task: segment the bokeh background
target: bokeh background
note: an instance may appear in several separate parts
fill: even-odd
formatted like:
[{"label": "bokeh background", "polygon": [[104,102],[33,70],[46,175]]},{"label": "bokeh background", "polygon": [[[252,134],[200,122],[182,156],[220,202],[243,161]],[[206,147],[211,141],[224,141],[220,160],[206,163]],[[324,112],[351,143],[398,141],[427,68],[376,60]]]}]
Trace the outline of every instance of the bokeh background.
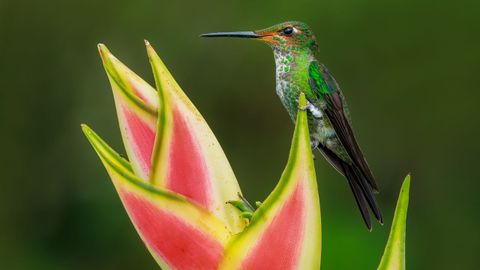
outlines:
[{"label": "bokeh background", "polygon": [[413,175],[407,239],[407,266],[411,269],[480,269],[480,263],[480,177],[478,160],[480,123],[480,1],[454,1],[380,0],[356,1],[209,1],[111,0],[48,0],[42,1],[0,0],[0,253],[1,269],[158,269],[131,225],[104,169],[78,127],[85,121],[118,150],[123,153],[111,92],[96,49],[98,41],[107,44],[114,54],[149,81],[153,82],[143,43],[144,38],[149,39],[191,99],[207,119],[225,150],[247,197],[251,200],[263,200],[275,185],[286,162],[293,126],[275,94],[274,63],[270,49],[263,44],[245,40],[208,40],[197,37],[201,32],[258,29],[283,21],[295,19],[309,23],[316,33],[320,43],[322,60],[335,75],[349,101],[358,138],[382,189],[379,199],[386,221],[385,227],[375,226],[371,234],[365,229],[345,181],[321,157],[316,160],[323,216],[323,269],[375,269],[382,254],[402,179],[409,171]]}]

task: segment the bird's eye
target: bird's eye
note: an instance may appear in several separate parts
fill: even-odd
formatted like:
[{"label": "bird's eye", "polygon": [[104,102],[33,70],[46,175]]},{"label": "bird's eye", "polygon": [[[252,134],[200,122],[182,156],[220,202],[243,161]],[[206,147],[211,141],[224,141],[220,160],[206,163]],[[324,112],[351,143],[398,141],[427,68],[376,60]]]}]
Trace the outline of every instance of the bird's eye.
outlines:
[{"label": "bird's eye", "polygon": [[286,35],[290,35],[292,34],[294,30],[293,27],[287,27],[283,29],[282,32],[282,33]]}]

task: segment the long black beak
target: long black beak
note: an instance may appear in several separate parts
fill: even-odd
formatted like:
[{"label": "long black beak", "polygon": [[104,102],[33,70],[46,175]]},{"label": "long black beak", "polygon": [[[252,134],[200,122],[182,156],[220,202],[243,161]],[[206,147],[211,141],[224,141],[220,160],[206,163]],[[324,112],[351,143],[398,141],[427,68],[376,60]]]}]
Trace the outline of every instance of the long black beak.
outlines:
[{"label": "long black beak", "polygon": [[202,37],[228,37],[247,38],[257,38],[261,37],[261,36],[252,31],[243,31],[239,32],[223,32],[207,33],[199,35]]}]

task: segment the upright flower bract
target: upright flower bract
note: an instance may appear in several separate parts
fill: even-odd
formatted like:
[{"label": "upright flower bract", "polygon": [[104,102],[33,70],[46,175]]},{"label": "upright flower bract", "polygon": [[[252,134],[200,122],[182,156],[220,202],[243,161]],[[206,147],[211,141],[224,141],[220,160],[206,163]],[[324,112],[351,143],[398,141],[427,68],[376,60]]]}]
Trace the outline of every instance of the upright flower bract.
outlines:
[{"label": "upright flower bract", "polygon": [[[225,256],[220,269],[320,269],[321,240],[320,203],[309,137],[306,112],[300,110],[297,115],[296,127],[292,143],[289,159],[280,181],[266,200],[257,210],[253,216],[250,225],[241,233],[232,238],[226,250]],[[306,100],[302,93],[299,102],[299,106],[306,106]]]},{"label": "upright flower bract", "polygon": [[[240,200],[241,192],[232,170],[218,142],[203,118],[183,92],[151,46],[146,42],[147,50],[156,83],[156,90],[130,70],[111,54],[104,45],[99,45],[99,51],[112,87],[121,132],[129,161],[125,160],[112,149],[88,126],[82,124],[82,129],[103,163],[133,224],[152,255],[163,269],[320,269],[321,239],[320,205],[308,131],[306,111],[299,111],[290,154],[285,170],[275,189],[253,213],[251,219],[243,218],[238,209],[228,202]],[[298,102],[301,107],[307,104],[303,95]]]}]

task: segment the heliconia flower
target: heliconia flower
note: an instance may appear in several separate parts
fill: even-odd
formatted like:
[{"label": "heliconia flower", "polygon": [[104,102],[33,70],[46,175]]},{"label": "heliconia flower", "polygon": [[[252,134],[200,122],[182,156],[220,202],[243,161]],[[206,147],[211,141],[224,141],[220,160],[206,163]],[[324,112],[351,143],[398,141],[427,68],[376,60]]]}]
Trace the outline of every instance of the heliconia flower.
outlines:
[{"label": "heliconia flower", "polygon": [[[103,163],[134,226],[154,258],[163,269],[320,269],[321,233],[320,205],[309,137],[306,112],[299,109],[289,157],[285,169],[278,184],[266,200],[250,213],[243,213],[239,211],[243,198],[237,181],[221,147],[203,118],[175,81],[152,47],[146,42],[147,50],[155,80],[157,91],[114,57],[104,45],[99,45],[99,51],[112,86],[120,128],[129,161],[120,156],[86,125],[82,125],[82,129]],[[307,105],[303,94],[298,102],[301,107]]]},{"label": "heliconia flower", "polygon": [[111,54],[105,46],[100,44],[99,50],[106,71],[111,83],[124,144],[133,169],[138,177],[154,186],[163,188],[184,195],[212,212],[226,223],[227,227],[233,232],[241,231],[246,224],[232,210],[232,206],[225,206],[225,202],[237,198],[241,192],[232,170],[218,142],[210,129],[200,114],[182,91],[151,46],[147,44],[147,50],[152,67],[157,87],[161,91],[157,92],[148,84],[130,70]]}]

